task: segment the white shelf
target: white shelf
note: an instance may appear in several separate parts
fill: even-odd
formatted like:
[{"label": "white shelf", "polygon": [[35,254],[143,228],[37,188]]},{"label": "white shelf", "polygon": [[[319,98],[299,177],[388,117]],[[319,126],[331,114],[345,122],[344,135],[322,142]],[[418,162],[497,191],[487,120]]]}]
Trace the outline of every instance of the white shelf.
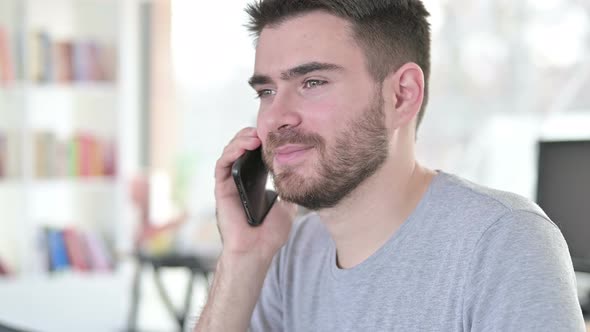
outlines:
[{"label": "white shelf", "polygon": [[28,93],[50,93],[91,94],[105,95],[117,93],[118,86],[116,82],[106,81],[82,81],[60,82],[37,82],[17,80],[13,81],[0,83],[0,93],[16,93],[25,91]]},{"label": "white shelf", "polygon": [[26,181],[21,178],[6,178],[0,179],[0,191],[21,190],[26,189],[36,191],[53,191],[60,190],[87,191],[112,191],[117,189],[118,182],[116,178],[102,177],[90,177],[86,178],[66,178],[44,179],[33,179]]},{"label": "white shelf", "polygon": [[[117,170],[125,174],[133,173],[137,169],[136,144],[127,142],[137,136],[139,122],[139,68],[134,68],[141,55],[137,38],[139,34],[139,1],[99,0],[0,0],[0,24],[9,26],[10,31],[21,32],[18,42],[23,49],[21,60],[24,78],[36,77],[39,68],[47,68],[44,63],[39,66],[31,62],[36,55],[43,56],[44,44],[33,44],[35,33],[45,32],[53,43],[63,42],[76,43],[93,42],[106,52],[106,77],[111,77],[111,71],[115,72],[114,81],[35,82],[21,79],[0,84],[0,130],[18,139],[23,153],[13,154],[19,157],[18,178],[0,178],[0,254],[19,275],[36,275],[41,271],[33,254],[35,233],[45,225],[69,225],[91,228],[113,236],[125,222],[133,222],[125,216],[131,215],[127,188],[123,178],[118,176],[35,178],[39,164],[37,158],[45,159],[44,151],[53,151],[52,144],[39,144],[44,137],[38,134],[51,133],[49,140],[55,138],[58,147],[78,139],[76,135],[83,134],[94,139],[106,148],[102,153],[91,146],[88,151],[106,157],[111,143],[115,145]],[[53,63],[53,69],[62,68],[58,61]],[[112,51],[116,59],[109,58]]]},{"label": "white shelf", "polygon": [[23,181],[21,179],[7,178],[1,178],[0,181],[0,190],[6,190],[21,189],[24,185]]},{"label": "white shelf", "polygon": [[26,90],[29,127],[35,130],[48,130],[53,131],[63,137],[72,136],[78,131],[90,132],[99,136],[112,137],[117,130],[117,124],[119,95],[116,84],[106,84],[54,85],[43,85],[29,84]]},{"label": "white shelf", "polygon": [[2,94],[6,94],[17,93],[22,91],[24,86],[24,83],[17,81],[11,81],[13,82],[4,83],[0,84],[0,95]]},{"label": "white shelf", "polygon": [[114,190],[117,184],[116,179],[105,177],[90,177],[86,178],[71,178],[39,179],[35,179],[31,180],[31,187],[36,190],[52,190],[56,189],[81,190]]},{"label": "white shelf", "polygon": [[46,83],[27,83],[22,85],[22,87],[28,89],[28,92],[38,94],[58,94],[81,95],[88,95],[112,97],[113,95],[117,93],[117,85],[112,82],[87,82],[83,81],[79,82],[73,81],[75,82],[63,83],[56,83],[52,82]]}]

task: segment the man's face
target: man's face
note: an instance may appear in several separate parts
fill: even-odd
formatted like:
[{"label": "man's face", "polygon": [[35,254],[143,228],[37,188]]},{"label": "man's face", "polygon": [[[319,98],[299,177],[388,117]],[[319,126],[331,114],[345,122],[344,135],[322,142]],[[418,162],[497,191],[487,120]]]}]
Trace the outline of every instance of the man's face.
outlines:
[{"label": "man's face", "polygon": [[265,162],[273,175],[276,188],[282,198],[315,210],[334,206],[382,165],[388,154],[388,136],[383,109],[383,98],[380,84],[375,83],[367,70],[363,51],[352,39],[350,28],[345,20],[322,12],[315,12],[291,19],[277,26],[264,28],[257,46],[255,70],[251,83],[261,97],[258,119],[258,133],[263,142]]}]

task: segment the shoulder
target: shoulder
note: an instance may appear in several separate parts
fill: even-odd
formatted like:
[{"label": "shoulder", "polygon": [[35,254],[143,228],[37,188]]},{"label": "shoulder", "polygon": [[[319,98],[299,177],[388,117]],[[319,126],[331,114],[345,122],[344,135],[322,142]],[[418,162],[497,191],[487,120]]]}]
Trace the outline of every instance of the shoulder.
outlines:
[{"label": "shoulder", "polygon": [[446,198],[448,209],[461,216],[458,226],[468,230],[468,234],[472,236],[473,263],[480,264],[497,260],[499,265],[514,260],[524,264],[528,259],[528,266],[535,258],[542,265],[550,261],[559,265],[566,264],[560,267],[568,269],[571,262],[568,255],[567,245],[559,229],[537,204],[522,196],[485,187],[453,175],[443,173],[440,180],[444,184],[437,187],[440,192],[434,196]]},{"label": "shoulder", "polygon": [[[475,185],[459,178],[449,180],[457,187],[449,190],[461,192],[470,199],[477,209],[467,205],[466,209],[471,212],[478,210],[489,212],[489,218],[481,218],[476,227],[472,227],[473,242],[467,262],[463,309],[466,315],[466,321],[471,330],[532,330],[575,331],[583,326],[576,293],[575,276],[567,245],[559,229],[536,204],[520,196]],[[523,303],[544,304],[522,306]]]},{"label": "shoulder", "polygon": [[466,228],[479,231],[482,235],[490,228],[499,226],[520,228],[525,227],[534,227],[557,231],[557,227],[537,204],[526,198],[513,193],[497,190],[476,184],[460,177],[451,174],[441,173],[438,180],[438,184],[433,190],[433,199],[434,203],[449,214],[458,217],[459,223]]},{"label": "shoulder", "polygon": [[519,210],[532,212],[546,218],[545,214],[540,207],[530,200],[526,198],[516,194],[504,191],[494,189],[477,184],[458,176],[442,172],[440,181],[444,184],[439,187],[441,192],[450,197],[470,202],[472,206],[479,206],[483,205],[493,207],[500,213]]}]

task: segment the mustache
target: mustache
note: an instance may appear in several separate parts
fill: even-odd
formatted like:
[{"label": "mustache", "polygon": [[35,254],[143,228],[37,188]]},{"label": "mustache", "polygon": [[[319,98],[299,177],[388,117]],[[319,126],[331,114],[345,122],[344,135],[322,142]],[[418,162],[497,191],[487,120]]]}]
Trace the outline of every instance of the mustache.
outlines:
[{"label": "mustache", "polygon": [[321,149],[322,151],[326,141],[320,135],[313,133],[307,133],[297,129],[289,128],[287,129],[283,129],[279,131],[269,133],[263,151],[264,158],[267,163],[271,165],[275,149],[286,144],[298,144]]},{"label": "mustache", "polygon": [[313,133],[306,133],[296,129],[285,129],[278,132],[272,132],[268,134],[266,145],[267,150],[270,152],[283,145],[288,144],[297,144],[304,145],[312,147],[320,147],[324,145],[324,139],[320,135]]}]

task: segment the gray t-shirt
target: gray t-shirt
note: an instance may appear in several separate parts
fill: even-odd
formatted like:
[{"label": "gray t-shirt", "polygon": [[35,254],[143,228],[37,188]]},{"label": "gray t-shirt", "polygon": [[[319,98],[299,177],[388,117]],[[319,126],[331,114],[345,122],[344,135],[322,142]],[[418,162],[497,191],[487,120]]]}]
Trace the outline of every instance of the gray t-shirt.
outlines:
[{"label": "gray t-shirt", "polygon": [[413,213],[383,247],[362,263],[350,269],[339,269],[336,264],[335,244],[318,216],[311,214],[295,225],[288,242],[276,256],[269,271],[251,322],[252,331],[482,331],[586,331],[578,302],[574,274],[567,246],[558,228],[534,203],[516,195],[484,188],[452,175],[440,171]]}]

